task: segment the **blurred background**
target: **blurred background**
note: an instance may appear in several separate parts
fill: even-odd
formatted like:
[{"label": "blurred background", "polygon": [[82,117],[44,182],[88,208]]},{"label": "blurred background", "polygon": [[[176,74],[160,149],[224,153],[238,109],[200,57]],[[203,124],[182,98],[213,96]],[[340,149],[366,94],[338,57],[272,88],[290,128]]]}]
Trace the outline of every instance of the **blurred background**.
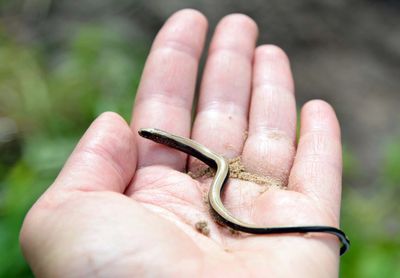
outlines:
[{"label": "blurred background", "polygon": [[261,32],[259,43],[273,43],[282,47],[290,57],[296,82],[299,107],[310,98],[321,98],[331,103],[336,110],[343,129],[344,157],[344,183],[342,217],[342,227],[352,240],[351,250],[341,260],[341,277],[400,277],[400,50],[400,0],[249,0],[245,1],[181,0],[82,0],[78,1],[58,0],[0,0],[0,277],[32,277],[31,273],[22,256],[18,244],[18,234],[24,215],[36,199],[51,183],[79,138],[94,118],[103,111],[110,110],[118,112],[128,120],[142,68],[153,38],[165,19],[176,10],[188,7],[199,9],[209,18],[211,30],[222,16],[232,12],[242,12],[252,17],[258,22]]}]

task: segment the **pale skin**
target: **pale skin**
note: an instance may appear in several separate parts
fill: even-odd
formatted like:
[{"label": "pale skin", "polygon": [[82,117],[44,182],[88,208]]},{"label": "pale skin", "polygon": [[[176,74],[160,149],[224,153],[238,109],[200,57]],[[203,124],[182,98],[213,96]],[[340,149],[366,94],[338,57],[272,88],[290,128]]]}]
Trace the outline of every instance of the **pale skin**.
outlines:
[{"label": "pale skin", "polygon": [[[305,104],[301,111],[300,139],[296,144],[296,107],[293,81],[288,58],[280,48],[272,45],[256,46],[257,24],[246,15],[234,14],[224,17],[217,26],[212,38],[200,87],[200,96],[193,125],[191,119],[194,94],[200,56],[203,51],[208,22],[201,13],[193,10],[183,10],[171,15],[155,39],[147,60],[137,94],[130,126],[116,113],[104,113],[95,120],[80,141],[55,181],[30,210],[23,224],[20,239],[24,254],[36,277],[315,277],[338,277],[340,243],[335,236],[326,234],[256,235],[236,234],[215,223],[204,200],[210,180],[195,180],[186,174],[185,169],[194,170],[199,164],[182,153],[139,137],[137,130],[143,127],[157,128],[195,140],[227,158],[242,156],[243,164],[249,172],[265,176],[286,186],[286,189],[268,188],[246,181],[230,179],[223,198],[225,206],[239,219],[265,226],[325,225],[339,227],[341,188],[341,146],[339,125],[333,109],[324,101],[314,100]],[[198,221],[205,221],[209,230],[208,236],[196,230],[195,226]]]}]

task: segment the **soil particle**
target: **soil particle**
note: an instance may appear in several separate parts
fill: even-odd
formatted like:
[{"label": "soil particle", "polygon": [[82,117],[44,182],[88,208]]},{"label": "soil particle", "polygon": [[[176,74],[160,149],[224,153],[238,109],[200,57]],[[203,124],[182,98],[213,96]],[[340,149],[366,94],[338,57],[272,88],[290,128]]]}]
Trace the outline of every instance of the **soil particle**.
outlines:
[{"label": "soil particle", "polygon": [[207,221],[199,221],[195,223],[195,229],[199,232],[206,236],[209,236],[210,232],[210,228],[209,230]]},{"label": "soil particle", "polygon": [[249,133],[247,130],[243,132],[243,136],[244,142],[247,140]]},{"label": "soil particle", "polygon": [[240,231],[238,231],[230,227],[227,227],[227,228],[229,232],[232,236],[237,236],[235,237],[240,236],[241,232],[240,234]]}]

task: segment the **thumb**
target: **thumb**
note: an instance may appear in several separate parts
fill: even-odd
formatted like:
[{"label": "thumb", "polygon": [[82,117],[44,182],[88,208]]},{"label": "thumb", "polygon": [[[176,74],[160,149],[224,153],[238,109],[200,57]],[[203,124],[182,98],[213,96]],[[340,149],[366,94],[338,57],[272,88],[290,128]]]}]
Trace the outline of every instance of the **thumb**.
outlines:
[{"label": "thumb", "polygon": [[135,173],[137,159],[133,133],[126,122],[118,114],[111,112],[106,112],[101,115],[93,122],[80,141],[66,163],[50,190],[61,191],[112,191],[122,194]]}]

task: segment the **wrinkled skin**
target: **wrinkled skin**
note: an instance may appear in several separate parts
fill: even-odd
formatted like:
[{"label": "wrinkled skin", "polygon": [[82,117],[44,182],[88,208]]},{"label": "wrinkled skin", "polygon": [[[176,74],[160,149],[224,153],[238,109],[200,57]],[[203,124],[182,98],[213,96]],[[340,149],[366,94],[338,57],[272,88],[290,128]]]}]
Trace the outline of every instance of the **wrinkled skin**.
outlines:
[{"label": "wrinkled skin", "polygon": [[[83,137],[55,181],[30,210],[23,224],[20,239],[24,254],[36,277],[309,277],[334,277],[338,275],[340,245],[336,237],[326,234],[258,235],[238,234],[216,224],[210,216],[205,200],[210,180],[194,180],[185,173],[185,169],[194,170],[201,164],[181,153],[139,137],[137,130],[142,127],[155,127],[196,140],[228,158],[242,156],[243,165],[250,172],[268,177],[288,188],[268,187],[230,178],[223,197],[226,207],[239,219],[265,226],[327,225],[339,227],[341,184],[341,155],[340,128],[333,109],[324,101],[314,100],[302,106],[300,138],[296,145],[296,108],[293,83],[288,58],[282,50],[272,45],[255,46],[258,31],[255,23],[246,16],[238,14],[229,15],[221,20],[213,35],[202,80],[195,121],[191,128],[191,112],[199,59],[202,52],[207,28],[207,20],[199,12],[192,10],[181,10],[170,17],[155,39],[141,79],[130,126],[115,113],[104,113],[95,120]],[[195,224],[200,221],[206,221],[209,234],[196,231]]]}]

